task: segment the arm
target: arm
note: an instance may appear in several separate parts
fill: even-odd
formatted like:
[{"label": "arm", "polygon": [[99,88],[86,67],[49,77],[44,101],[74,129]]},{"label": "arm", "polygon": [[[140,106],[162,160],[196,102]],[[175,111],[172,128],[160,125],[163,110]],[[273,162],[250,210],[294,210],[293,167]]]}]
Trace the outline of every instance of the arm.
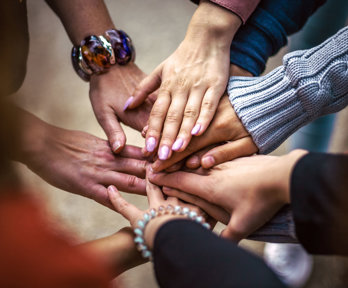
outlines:
[{"label": "arm", "polygon": [[263,261],[259,258],[243,249],[239,248],[236,244],[221,238],[191,221],[185,220],[178,220],[165,223],[161,225],[156,223],[151,224],[157,229],[154,244],[154,266],[157,279],[161,287],[259,287],[286,287]]},{"label": "arm", "polygon": [[326,0],[310,0],[300,1],[284,0],[280,1],[276,0],[262,0],[254,12],[248,20],[245,25],[241,27],[235,36],[231,46],[230,57],[231,63],[243,68],[256,76],[260,75],[265,68],[266,63],[269,57],[275,55],[281,48],[287,44],[287,37],[301,29],[307,20]]},{"label": "arm", "polygon": [[120,155],[113,154],[107,141],[86,133],[79,131],[73,131],[59,128],[44,122],[30,113],[15,106],[9,106],[8,108],[21,122],[21,126],[16,132],[15,147],[13,144],[12,158],[25,164],[33,171],[49,183],[61,189],[90,198],[111,208],[111,204],[108,200],[105,185],[114,184],[124,191],[140,194],[145,194],[145,167],[146,163],[143,159],[140,148],[129,146],[128,145]]},{"label": "arm", "polygon": [[348,234],[347,230],[348,224],[348,180],[347,176],[348,166],[348,155],[334,155],[315,153],[310,153],[299,160],[293,171],[291,179],[291,202],[296,228],[296,233],[298,238],[309,253],[318,254],[329,254],[348,255]]},{"label": "arm", "polygon": [[81,248],[85,248],[88,252],[95,255],[95,256],[108,271],[110,271],[113,278],[116,277],[125,271],[142,264],[146,262],[141,256],[137,250],[134,243],[134,235],[132,230],[128,227],[126,227],[114,234],[103,238],[84,243],[80,245]]},{"label": "arm", "polygon": [[229,72],[229,48],[234,35],[241,24],[241,19],[236,15],[227,9],[205,0],[200,3],[191,20],[184,40],[172,55],[159,65],[139,86],[129,107],[131,109],[138,106],[152,92],[159,88],[158,98],[153,107],[149,121],[148,130],[146,136],[146,151],[152,153],[158,147],[158,155],[161,160],[165,160],[171,157],[173,151],[184,151],[192,137],[202,135],[209,125],[216,111],[219,101],[226,88]]},{"label": "arm", "polygon": [[[244,24],[255,9],[258,4],[259,4],[260,0],[251,0],[247,1],[233,0],[209,0],[209,1],[227,9],[234,13],[240,17]],[[197,4],[199,4],[200,0],[190,0],[193,2]]]},{"label": "arm", "polygon": [[231,102],[238,116],[258,147],[260,153],[268,153],[275,149],[289,136],[299,128],[322,115],[336,112],[344,108],[348,103],[348,74],[346,73],[348,57],[348,27],[341,30],[322,44],[308,50],[297,51],[284,55],[283,64],[265,76],[256,78],[248,78],[232,77],[229,84],[228,91]]},{"label": "arm", "polygon": [[[97,120],[104,130],[108,138],[110,144],[114,152],[120,152],[126,143],[126,137],[117,119],[138,130],[142,129],[148,118],[153,102],[150,100],[145,101],[139,108],[128,113],[124,113],[123,108],[124,104],[129,96],[133,93],[135,87],[146,75],[133,63],[123,66],[113,65],[108,72],[100,75],[92,75],[90,82],[90,98]],[[111,19],[103,0],[78,0],[74,1],[66,0],[46,0],[61,20],[73,44],[78,45],[87,35],[101,35],[107,30],[115,27]]]}]

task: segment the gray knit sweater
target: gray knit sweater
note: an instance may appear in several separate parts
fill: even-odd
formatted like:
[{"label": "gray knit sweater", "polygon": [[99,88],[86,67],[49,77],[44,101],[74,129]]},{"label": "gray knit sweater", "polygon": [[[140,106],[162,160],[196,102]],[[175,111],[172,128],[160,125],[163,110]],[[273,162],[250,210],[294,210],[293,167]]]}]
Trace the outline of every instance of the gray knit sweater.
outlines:
[{"label": "gray knit sweater", "polygon": [[265,76],[259,77],[231,77],[229,81],[228,92],[231,103],[246,129],[248,130],[259,149],[259,153],[269,153],[275,149],[300,127],[323,115],[339,111],[348,105],[348,27],[346,27],[320,45],[308,50],[295,51],[284,56],[283,65],[275,69]]}]

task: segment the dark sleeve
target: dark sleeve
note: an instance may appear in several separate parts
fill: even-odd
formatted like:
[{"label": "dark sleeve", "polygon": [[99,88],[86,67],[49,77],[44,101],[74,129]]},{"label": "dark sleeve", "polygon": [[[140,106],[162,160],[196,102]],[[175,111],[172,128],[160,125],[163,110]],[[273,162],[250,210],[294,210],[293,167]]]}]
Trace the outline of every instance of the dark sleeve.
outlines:
[{"label": "dark sleeve", "polygon": [[266,63],[269,57],[275,55],[281,48],[287,44],[287,36],[299,31],[304,25],[307,20],[326,0],[262,0],[254,12],[244,26],[242,26],[236,34],[232,43],[230,53],[230,59],[231,63],[235,64],[245,69],[250,72],[255,76],[259,75],[264,71]]},{"label": "dark sleeve", "polygon": [[205,228],[201,225],[190,220],[175,220],[167,223],[160,228],[155,238],[154,247],[154,262],[156,277],[160,287],[179,287],[184,288],[201,287],[199,288],[212,287],[226,288],[237,287],[286,287],[277,277],[265,264],[261,259],[240,248],[232,242],[221,238]]},{"label": "dark sleeve", "polygon": [[310,153],[299,160],[294,169],[291,181],[291,199],[297,237],[309,253],[316,254],[329,254],[348,255],[348,155],[338,155],[319,153]]}]

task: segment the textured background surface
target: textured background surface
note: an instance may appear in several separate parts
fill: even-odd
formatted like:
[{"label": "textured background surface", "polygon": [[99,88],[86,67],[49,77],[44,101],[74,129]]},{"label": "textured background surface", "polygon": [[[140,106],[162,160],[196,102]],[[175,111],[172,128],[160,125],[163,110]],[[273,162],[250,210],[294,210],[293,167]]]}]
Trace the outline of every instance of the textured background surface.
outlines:
[{"label": "textured background surface", "polygon": [[[71,44],[59,20],[43,1],[28,0],[30,34],[31,42],[27,76],[24,84],[15,97],[20,105],[49,123],[69,129],[83,130],[105,139],[104,133],[96,121],[90,105],[88,94],[88,84],[84,83],[75,75],[70,62],[70,54]],[[186,28],[195,6],[187,0],[166,1],[162,0],[126,0],[106,1],[116,27],[123,29],[133,38],[137,52],[137,65],[148,73],[173,52],[184,37]],[[53,215],[52,227],[61,226],[74,232],[76,242],[86,241],[111,234],[127,224],[119,215],[87,199],[57,189],[47,184],[23,166],[19,165],[28,186],[35,187],[34,192],[45,202],[48,213]],[[345,260],[341,258],[329,258],[317,257],[316,261],[314,277],[309,286],[314,287],[346,287],[344,281],[346,270],[343,264]],[[115,281],[121,281],[125,287],[157,287],[153,275],[151,265],[147,264],[125,273]],[[339,116],[332,147],[336,151],[348,150],[348,136],[347,129],[348,113],[347,109]],[[126,128],[128,143],[135,145],[143,145],[143,139],[134,131]],[[140,196],[126,195],[126,198],[141,207],[146,207],[146,199]],[[262,249],[262,243],[254,243],[246,240],[243,244],[260,253]],[[268,70],[280,64],[281,54],[269,61]],[[286,143],[274,153],[280,154],[286,152]]]}]

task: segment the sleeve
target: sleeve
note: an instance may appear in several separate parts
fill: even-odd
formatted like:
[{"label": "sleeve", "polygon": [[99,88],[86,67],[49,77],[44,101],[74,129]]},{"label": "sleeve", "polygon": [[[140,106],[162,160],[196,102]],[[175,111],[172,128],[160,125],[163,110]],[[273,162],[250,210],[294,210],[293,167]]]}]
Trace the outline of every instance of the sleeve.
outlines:
[{"label": "sleeve", "polygon": [[[261,0],[250,0],[246,1],[236,0],[210,0],[210,2],[214,3],[229,10],[234,13],[240,17],[243,23],[245,23],[254,10]],[[190,0],[193,2],[197,4],[199,4],[200,0]]]},{"label": "sleeve", "polygon": [[159,230],[155,238],[153,255],[156,277],[160,287],[180,287],[185,288],[198,287],[202,288],[209,287],[229,288],[234,287],[263,287],[267,288],[278,287],[286,287],[277,277],[265,264],[261,259],[242,249],[232,242],[219,237],[199,224],[189,220],[174,220],[163,225]]},{"label": "sleeve", "polygon": [[266,63],[269,57],[275,55],[281,48],[287,44],[287,36],[292,34],[300,30],[308,19],[325,0],[262,0],[254,12],[248,20],[245,25],[241,27],[235,36],[231,46],[230,55],[230,62],[239,66],[250,72],[255,76],[259,75],[264,71]]},{"label": "sleeve", "polygon": [[320,116],[336,112],[347,106],[348,101],[348,28],[347,26],[320,45],[308,50],[295,51],[284,56],[282,65],[263,77],[231,77],[229,82],[228,89],[229,98],[234,109],[245,127],[249,132],[259,149],[259,153],[265,154],[274,150],[293,133],[302,126],[314,120]]},{"label": "sleeve", "polygon": [[308,252],[315,254],[327,254],[348,255],[348,155],[333,155],[321,153],[310,153],[299,160],[293,171],[291,181],[291,200],[297,236],[300,241]]}]

